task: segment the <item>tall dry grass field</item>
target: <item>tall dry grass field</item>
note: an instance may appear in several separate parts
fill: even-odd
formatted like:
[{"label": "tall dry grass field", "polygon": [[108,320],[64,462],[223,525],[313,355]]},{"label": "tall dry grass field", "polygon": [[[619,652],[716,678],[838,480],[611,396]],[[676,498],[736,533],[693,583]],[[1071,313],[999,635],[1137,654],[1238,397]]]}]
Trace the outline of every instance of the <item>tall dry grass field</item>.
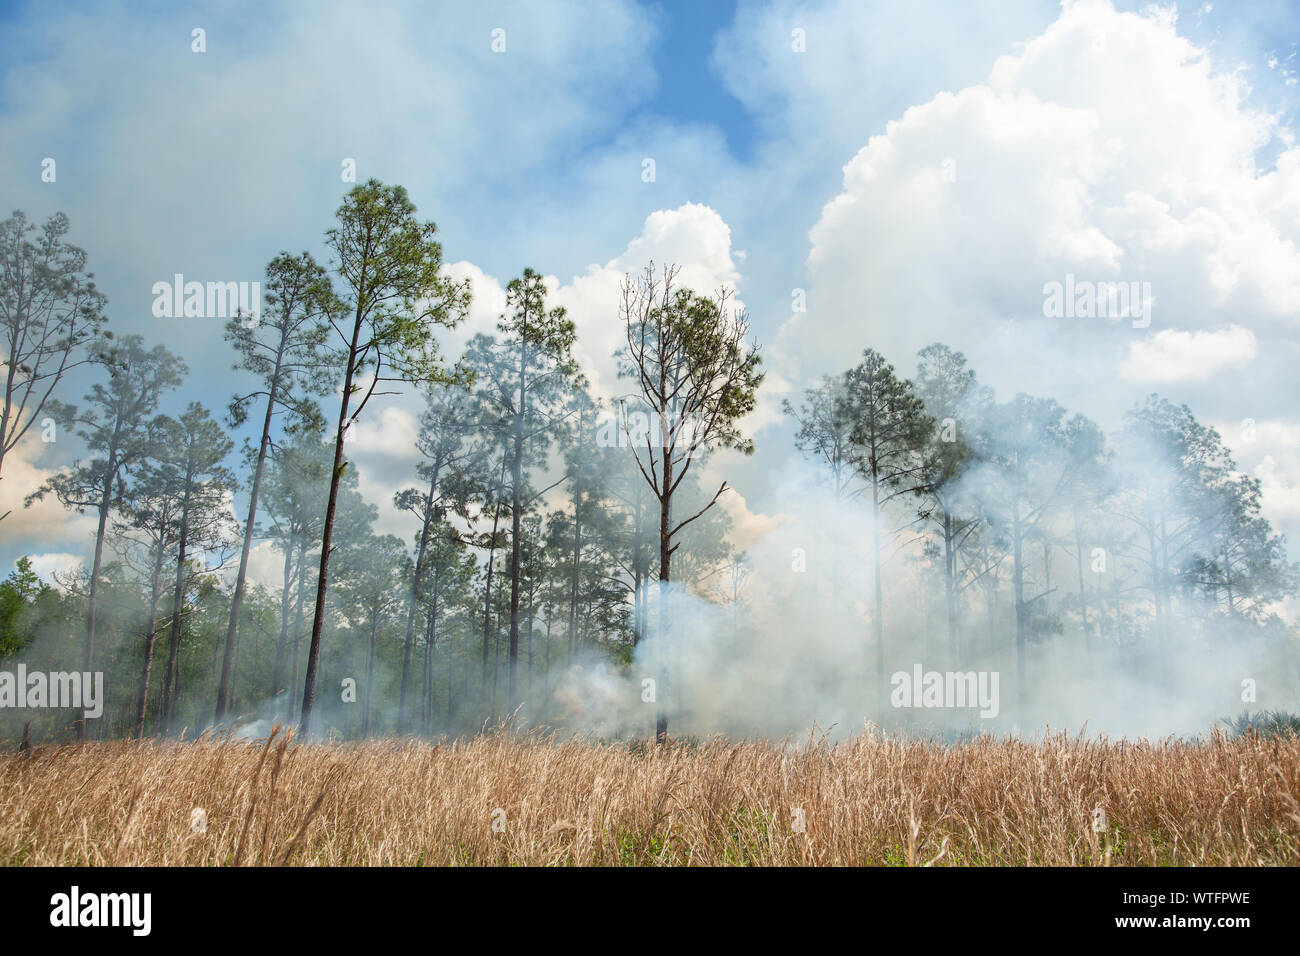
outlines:
[{"label": "tall dry grass field", "polygon": [[12,865],[494,865],[969,865],[1300,865],[1300,740],[1250,737],[1191,743],[1085,742],[1058,736],[1040,743],[982,740],[959,747],[865,737],[839,745],[713,742],[644,748],[501,733],[434,745],[413,741],[298,745],[281,736],[259,743],[217,740],[84,744],[0,756],[0,862]]}]

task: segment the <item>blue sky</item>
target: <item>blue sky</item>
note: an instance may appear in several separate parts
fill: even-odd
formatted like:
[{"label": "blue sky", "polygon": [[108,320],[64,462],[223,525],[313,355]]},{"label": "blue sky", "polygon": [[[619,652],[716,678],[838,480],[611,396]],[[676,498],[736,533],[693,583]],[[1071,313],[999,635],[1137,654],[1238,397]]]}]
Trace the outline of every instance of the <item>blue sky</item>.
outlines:
[{"label": "blue sky", "polygon": [[[0,4],[0,168],[7,204],[38,219],[65,210],[109,298],[112,325],[166,344],[188,361],[193,375],[169,411],[194,398],[221,410],[236,385],[218,322],[161,323],[150,314],[152,283],[180,271],[197,280],[253,280],[280,249],[316,251],[344,190],[339,163],[353,157],[360,176],[402,183],[442,234],[447,262],[476,283],[476,310],[467,330],[490,327],[502,285],[528,265],[554,277],[555,297],[575,315],[590,374],[606,391],[615,387],[609,356],[617,277],[651,255],[685,262],[699,284],[732,283],[749,309],[771,372],[755,427],[760,454],[733,464],[736,525],[757,535],[781,510],[781,472],[794,453],[778,402],[873,344],[908,372],[922,335],[953,342],[1004,396],[1020,389],[1053,395],[1108,424],[1147,390],[1166,392],[1226,429],[1247,416],[1262,422],[1260,442],[1235,449],[1248,469],[1263,469],[1278,524],[1300,532],[1300,421],[1293,406],[1297,221],[1295,153],[1299,22],[1295,3],[1149,5],[1105,2],[629,3],[593,4],[369,4]],[[1088,270],[1121,279],[1155,276],[1160,318],[1149,331],[1048,330],[1038,310],[1044,280]],[[413,405],[400,400],[378,411],[361,440],[363,491],[382,502],[413,473],[403,442]],[[51,567],[83,550],[85,526],[48,508],[4,527],[0,562],[22,553],[48,554]],[[26,481],[76,458],[74,442],[29,449]],[[955,162],[955,187],[939,193],[929,184],[942,161]],[[42,158],[58,158],[58,182],[39,181]],[[207,52],[191,52],[192,28],[206,29]],[[793,290],[805,290],[810,311],[792,315]],[[506,52],[490,50],[493,29],[506,29]],[[805,31],[806,52],[791,49],[793,30]],[[646,157],[657,164],[654,183],[640,176]],[[406,533],[396,517],[380,530]]]},{"label": "blue sky", "polygon": [[658,81],[654,94],[645,105],[645,110],[681,123],[701,123],[716,126],[721,132],[729,151],[740,159],[751,157],[756,137],[755,126],[739,101],[728,92],[713,64],[713,52],[718,35],[731,23],[735,15],[736,4],[727,0],[704,3],[667,2],[651,5],[657,25],[657,38],[653,52]]}]

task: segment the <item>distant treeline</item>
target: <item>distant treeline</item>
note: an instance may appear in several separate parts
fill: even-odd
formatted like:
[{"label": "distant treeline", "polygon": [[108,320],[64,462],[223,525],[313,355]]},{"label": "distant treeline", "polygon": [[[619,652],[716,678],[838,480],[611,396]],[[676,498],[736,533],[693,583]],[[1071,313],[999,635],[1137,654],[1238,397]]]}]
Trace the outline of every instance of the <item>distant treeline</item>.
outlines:
[{"label": "distant treeline", "polygon": [[[575,327],[562,308],[548,307],[543,277],[528,268],[509,284],[496,335],[477,334],[454,362],[439,351],[439,333],[463,321],[470,288],[447,279],[433,224],[419,221],[404,189],[371,181],[350,191],[326,237],[328,269],[308,254],[281,253],[267,265],[262,313],[231,317],[225,332],[248,387],[218,416],[198,402],[161,414],[185,383],[186,364],[166,347],[111,333],[83,251],[66,243],[67,218],[55,215],[40,231],[19,212],[0,224],[6,373],[0,460],[35,429],[75,430],[86,452],[32,493],[96,519],[89,559],[56,588],[40,581],[25,558],[0,588],[0,670],[21,660],[29,669],[105,671],[108,702],[96,721],[71,712],[5,710],[4,733],[38,738],[140,736],[280,719],[336,736],[470,732],[524,708],[534,724],[582,720],[563,700],[564,674],[592,658],[626,669],[643,639],[667,632],[655,595],[668,583],[730,608],[739,634],[756,568],[730,546],[723,484],[703,486],[696,463],[717,448],[753,451],[738,423],[753,410],[763,376],[745,316],[723,291],[710,298],[676,286],[674,266],[627,277],[617,308],[627,336],[619,357],[627,395],[614,405],[596,398],[574,359]],[[1057,641],[1097,650],[1141,644],[1170,649],[1190,640],[1293,642],[1296,636],[1274,612],[1298,579],[1281,538],[1262,515],[1260,482],[1240,472],[1218,433],[1156,395],[1134,407],[1114,436],[1052,400],[1021,395],[999,403],[956,351],[938,343],[921,351],[914,381],[869,348],[858,365],[784,404],[797,424],[796,442],[842,512],[869,515],[867,539],[835,543],[829,591],[883,685],[898,641],[916,642],[916,626],[895,627],[892,600],[904,578],[945,634],[944,659],[965,668],[1013,649],[1023,696],[1027,649]],[[423,396],[415,467],[392,502],[410,520],[406,539],[376,533],[377,507],[363,499],[351,443],[372,399],[411,389]],[[661,685],[654,730],[668,733],[671,654],[652,659]],[[76,406],[62,394],[70,370],[86,364],[98,377]],[[278,566],[270,581],[248,577],[259,541]],[[248,425],[240,451],[230,435]]]}]

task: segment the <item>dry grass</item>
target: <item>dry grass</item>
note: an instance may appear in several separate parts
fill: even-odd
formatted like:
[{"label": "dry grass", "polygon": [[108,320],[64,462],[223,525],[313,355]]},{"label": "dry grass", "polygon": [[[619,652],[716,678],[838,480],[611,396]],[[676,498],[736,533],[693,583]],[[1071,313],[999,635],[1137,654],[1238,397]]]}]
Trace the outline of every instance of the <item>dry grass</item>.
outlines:
[{"label": "dry grass", "polygon": [[[263,745],[220,740],[84,744],[0,756],[0,863],[12,865],[412,865],[735,865],[1115,865],[1300,865],[1300,739],[1216,738],[1205,743],[1083,742],[1058,736],[1040,744],[986,740],[955,747],[865,737],[840,745],[713,742],[662,748],[547,740],[502,733],[436,745],[412,741],[295,745],[279,736]],[[194,808],[206,811],[205,833],[191,827]],[[1105,812],[1105,827],[1093,832],[1096,807]],[[807,828],[797,831],[795,808],[802,809]]]}]

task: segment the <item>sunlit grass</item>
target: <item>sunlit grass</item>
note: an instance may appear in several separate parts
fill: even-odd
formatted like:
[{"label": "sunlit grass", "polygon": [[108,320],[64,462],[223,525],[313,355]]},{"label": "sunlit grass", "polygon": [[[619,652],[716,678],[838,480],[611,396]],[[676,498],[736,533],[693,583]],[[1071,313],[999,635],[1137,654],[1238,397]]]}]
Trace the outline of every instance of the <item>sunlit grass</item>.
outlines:
[{"label": "sunlit grass", "polygon": [[[1083,741],[1060,736],[1039,742],[978,740],[959,746],[866,736],[840,744],[709,741],[660,748],[500,733],[436,744],[407,740],[298,745],[279,734],[267,743],[217,739],[84,744],[0,755],[0,862],[11,865],[650,865],[1300,865],[1300,739],[1216,735],[1204,742]],[[195,823],[195,808],[205,811],[206,828]]]}]

